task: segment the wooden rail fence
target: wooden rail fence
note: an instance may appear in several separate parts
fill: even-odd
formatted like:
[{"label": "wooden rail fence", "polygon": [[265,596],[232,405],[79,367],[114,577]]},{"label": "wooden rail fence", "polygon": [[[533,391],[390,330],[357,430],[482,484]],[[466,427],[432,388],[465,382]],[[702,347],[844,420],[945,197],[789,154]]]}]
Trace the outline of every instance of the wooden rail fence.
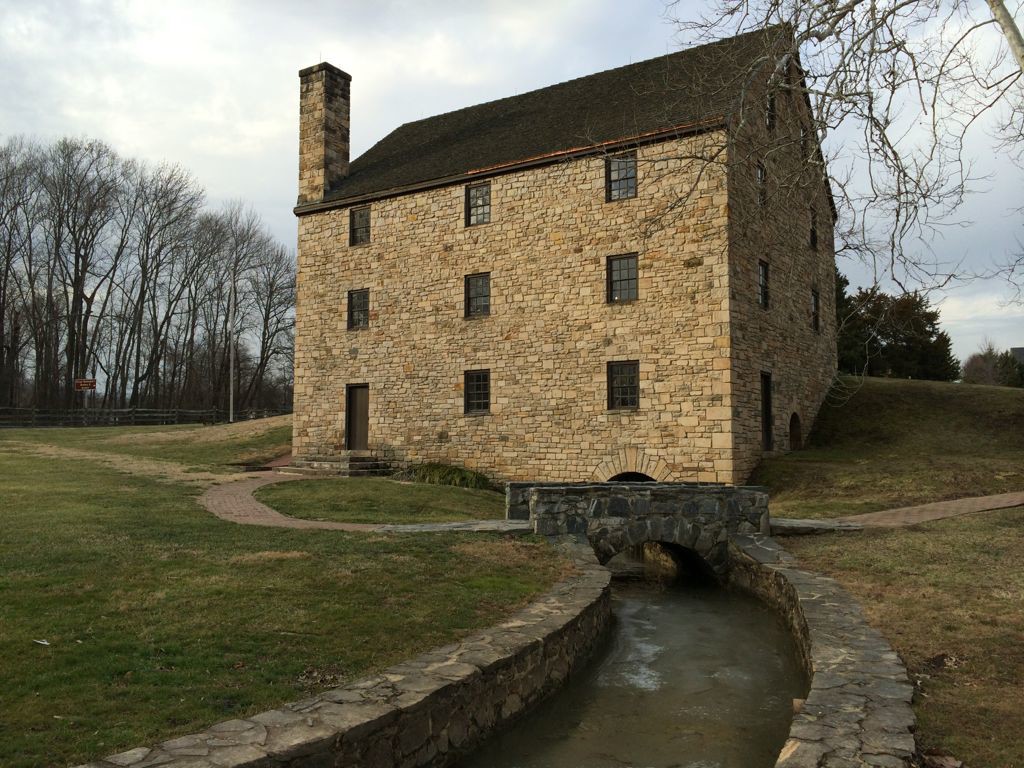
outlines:
[{"label": "wooden rail fence", "polygon": [[[228,411],[221,409],[190,410],[186,409],[88,409],[72,410],[0,407],[0,427],[78,427],[101,426],[162,425],[198,423],[207,424],[228,422]],[[290,411],[268,409],[253,409],[235,413],[235,422],[280,415]]]}]

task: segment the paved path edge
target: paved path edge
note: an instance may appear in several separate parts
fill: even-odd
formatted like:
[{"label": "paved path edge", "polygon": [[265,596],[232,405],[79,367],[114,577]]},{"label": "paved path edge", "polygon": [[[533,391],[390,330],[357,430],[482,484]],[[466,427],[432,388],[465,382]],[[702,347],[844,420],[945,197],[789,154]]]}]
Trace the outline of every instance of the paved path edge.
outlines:
[{"label": "paved path edge", "polygon": [[222,520],[239,524],[302,530],[331,530],[353,532],[403,533],[446,532],[456,531],[471,532],[513,532],[532,531],[532,526],[529,521],[505,520],[480,520],[453,522],[412,524],[366,524],[311,520],[287,516],[255,499],[252,493],[259,488],[276,483],[307,479],[305,476],[274,472],[259,472],[255,476],[211,486],[197,500],[208,511]]}]

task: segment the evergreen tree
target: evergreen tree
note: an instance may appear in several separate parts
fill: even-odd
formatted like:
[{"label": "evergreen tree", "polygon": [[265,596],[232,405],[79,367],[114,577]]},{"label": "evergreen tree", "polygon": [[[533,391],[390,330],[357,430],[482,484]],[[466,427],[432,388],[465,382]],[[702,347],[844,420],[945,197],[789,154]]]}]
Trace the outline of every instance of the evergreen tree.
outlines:
[{"label": "evergreen tree", "polygon": [[950,337],[939,326],[939,312],[931,307],[927,297],[917,291],[896,296],[889,295],[876,288],[860,289],[852,296],[847,295],[848,280],[837,272],[837,291],[836,302],[839,326],[837,344],[840,370],[849,373],[877,376],[952,381],[960,376],[960,365],[952,353]]}]

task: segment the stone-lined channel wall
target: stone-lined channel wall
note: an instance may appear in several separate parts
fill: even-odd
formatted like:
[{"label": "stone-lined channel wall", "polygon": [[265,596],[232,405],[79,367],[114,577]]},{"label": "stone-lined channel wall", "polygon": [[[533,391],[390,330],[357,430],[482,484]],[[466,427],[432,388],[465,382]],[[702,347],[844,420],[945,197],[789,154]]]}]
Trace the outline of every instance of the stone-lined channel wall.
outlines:
[{"label": "stone-lined channel wall", "polygon": [[809,684],[808,697],[793,721],[788,738],[776,764],[777,768],[897,768],[909,765],[915,750],[911,685],[902,662],[885,639],[866,622],[858,604],[832,579],[798,570],[792,557],[767,535],[771,529],[767,494],[763,488],[647,483],[547,484],[515,489],[506,499],[520,504],[526,498],[535,533],[589,542],[602,564],[623,549],[648,541],[671,542],[695,551],[729,584],[752,593],[782,614],[795,637]]},{"label": "stone-lined channel wall", "polygon": [[448,766],[470,751],[492,732],[560,687],[571,671],[591,657],[611,626],[610,573],[598,564],[590,547],[565,544],[576,571],[539,599],[494,628],[475,634],[459,643],[440,648],[356,682],[252,717],[219,723],[205,731],[114,755],[79,768],[325,768],[329,766],[359,766],[363,768],[411,768],[415,766]]},{"label": "stone-lined channel wall", "polygon": [[[691,518],[670,515],[657,484],[620,485],[602,504],[594,486],[570,486],[572,505],[551,511],[550,534],[572,556],[577,572],[500,625],[348,685],[252,717],[220,723],[203,732],[114,755],[79,768],[319,768],[348,765],[377,768],[451,765],[499,728],[560,687],[570,672],[593,655],[611,623],[610,573],[600,565],[587,537],[589,527],[605,528],[611,519],[625,524],[626,540],[673,541],[710,530],[712,506],[730,519],[714,534],[716,551],[725,540],[728,582],[756,595],[781,613],[793,631],[810,684],[808,696],[795,718],[775,768],[901,768],[910,765],[915,748],[911,685],[900,659],[880,634],[868,626],[858,605],[834,580],[796,569],[793,558],[763,532],[768,528],[766,497],[760,489],[727,489],[690,485]],[[555,486],[532,486],[528,496],[534,507],[554,500]],[[632,520],[617,514],[623,504],[642,515]],[[584,510],[581,518],[570,509]]]},{"label": "stone-lined channel wall", "polygon": [[730,583],[755,594],[782,614],[794,634],[810,684],[807,698],[795,718],[775,768],[902,768],[913,764],[915,718],[911,705],[913,690],[904,665],[885,639],[865,621],[859,605],[833,579],[796,569],[794,559],[771,538],[759,535],[735,535],[731,541]]}]

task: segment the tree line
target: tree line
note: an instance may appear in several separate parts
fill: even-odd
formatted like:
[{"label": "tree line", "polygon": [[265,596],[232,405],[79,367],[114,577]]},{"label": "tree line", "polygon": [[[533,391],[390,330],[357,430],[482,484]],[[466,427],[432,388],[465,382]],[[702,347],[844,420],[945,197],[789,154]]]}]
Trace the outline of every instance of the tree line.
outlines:
[{"label": "tree line", "polygon": [[998,350],[991,341],[984,341],[979,351],[969,356],[964,362],[962,368],[962,379],[966,383],[1014,387],[1024,387],[1024,360],[1014,355],[1011,350]]},{"label": "tree line", "polygon": [[10,138],[0,146],[0,406],[76,408],[87,404],[84,394],[75,391],[75,379],[97,378],[98,386],[87,405],[102,408],[227,408],[233,347],[236,408],[280,408],[290,406],[296,260],[272,235],[254,212],[237,202],[213,211],[206,206],[205,192],[188,171],[172,163],[150,164],[122,156],[102,141],[66,138],[45,145],[22,138]]},{"label": "tree line", "polygon": [[939,327],[939,310],[932,308],[926,295],[915,291],[894,295],[887,294],[876,287],[860,288],[854,293],[848,293],[849,280],[836,270],[837,347],[839,371],[847,374],[947,381],[1017,387],[1024,387],[1024,362],[1008,350],[999,350],[987,340],[978,352],[971,355],[961,364],[953,354],[950,337]]}]

